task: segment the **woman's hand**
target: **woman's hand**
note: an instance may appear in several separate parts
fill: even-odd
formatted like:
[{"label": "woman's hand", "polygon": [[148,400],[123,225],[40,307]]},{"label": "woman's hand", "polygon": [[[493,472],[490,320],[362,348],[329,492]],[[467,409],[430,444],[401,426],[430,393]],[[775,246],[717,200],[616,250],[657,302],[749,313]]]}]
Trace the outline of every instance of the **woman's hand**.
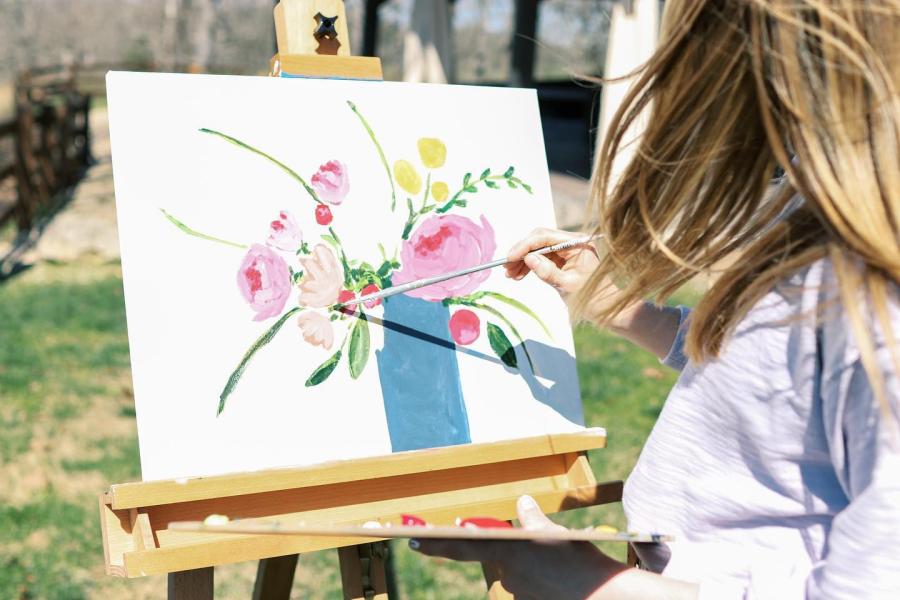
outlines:
[{"label": "woman's hand", "polygon": [[[628,568],[624,565],[606,556],[593,544],[585,542],[479,541],[422,539],[409,541],[411,548],[429,556],[438,556],[460,561],[473,561],[493,564],[498,568],[500,579],[505,589],[519,598],[551,599],[588,598],[608,580]],[[523,527],[531,529],[563,528],[548,519],[530,496],[522,496],[517,504],[518,516]]]},{"label": "woman's hand", "polygon": [[[506,265],[506,276],[519,281],[530,272],[555,288],[570,308],[575,295],[583,288],[600,263],[596,250],[590,243],[543,255],[527,255],[535,250],[581,237],[573,233],[547,229],[537,229],[510,249],[508,256],[513,261]],[[608,277],[597,288],[589,300],[582,316],[593,323],[604,326],[654,354],[661,359],[668,354],[679,327],[681,316],[679,309],[670,307],[658,307],[651,303],[639,300],[630,304],[610,321],[600,323],[598,317],[616,302],[620,290]]]},{"label": "woman's hand", "polygon": [[[654,598],[674,600],[694,599],[697,595],[697,586],[629,567],[607,556],[590,542],[551,542],[412,539],[409,544],[411,548],[429,556],[438,556],[460,561],[471,561],[492,564],[498,572],[503,587],[518,599],[553,600],[614,600]],[[523,527],[528,529],[563,528],[548,519],[531,496],[522,496],[517,503],[518,517]]]},{"label": "woman's hand", "polygon": [[[540,255],[527,255],[531,252],[549,246],[579,238],[580,235],[563,231],[539,228],[513,246],[508,253],[509,259],[515,261],[506,265],[506,276],[516,280],[521,280],[530,272],[555,288],[570,308],[575,295],[583,288],[600,263],[597,252],[592,244],[579,245],[557,252]],[[592,322],[597,323],[597,316],[614,301],[619,290],[608,278],[598,288],[588,303],[583,317]],[[638,302],[618,316],[615,321],[606,325],[614,329],[625,328],[642,302]]]}]

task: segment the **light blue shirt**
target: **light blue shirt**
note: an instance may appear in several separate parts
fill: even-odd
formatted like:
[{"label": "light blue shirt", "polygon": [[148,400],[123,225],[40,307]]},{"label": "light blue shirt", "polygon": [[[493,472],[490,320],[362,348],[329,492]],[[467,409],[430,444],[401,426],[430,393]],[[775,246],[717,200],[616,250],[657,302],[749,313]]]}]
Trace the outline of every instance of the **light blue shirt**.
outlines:
[{"label": "light blue shirt", "polygon": [[[664,363],[682,371],[625,487],[624,503],[629,529],[674,534],[676,541],[664,546],[647,546],[637,549],[644,566],[672,577],[700,583],[701,598],[730,599],[871,598],[900,599],[900,388],[893,359],[870,313],[866,320],[876,336],[878,363],[886,379],[888,407],[877,401],[862,365],[846,312],[841,308],[835,276],[828,260],[807,267],[764,297],[739,324],[719,358],[699,365],[686,361],[683,352],[686,311],[676,340]],[[900,343],[900,305],[895,298],[890,307],[894,334]]]}]

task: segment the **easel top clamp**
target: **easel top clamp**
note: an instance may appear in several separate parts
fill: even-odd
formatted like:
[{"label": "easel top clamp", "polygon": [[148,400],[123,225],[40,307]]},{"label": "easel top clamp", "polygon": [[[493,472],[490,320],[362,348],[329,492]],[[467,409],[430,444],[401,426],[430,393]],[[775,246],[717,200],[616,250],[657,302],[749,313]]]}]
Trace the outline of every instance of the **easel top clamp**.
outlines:
[{"label": "easel top clamp", "polygon": [[[169,522],[201,520],[214,513],[234,519],[272,520],[347,525],[373,520],[398,522],[401,513],[414,513],[435,524],[450,524],[459,516],[490,516],[502,519],[514,518],[517,497],[530,493],[547,513],[620,501],[623,482],[596,483],[585,452],[605,447],[606,433],[604,429],[589,429],[582,432],[544,436],[487,444],[471,444],[318,465],[221,476],[116,484],[98,497],[106,572],[123,578],[167,573],[169,599],[213,599],[213,566],[253,560],[260,560],[253,598],[288,599],[298,554],[338,547],[345,598],[388,598],[385,568],[385,544],[361,538],[311,538],[256,535],[223,535],[169,530]],[[383,79],[379,58],[351,56],[343,0],[283,0],[274,10],[279,53],[270,60],[271,75],[376,80]],[[491,598],[510,598],[498,583],[496,573],[484,567]]]}]

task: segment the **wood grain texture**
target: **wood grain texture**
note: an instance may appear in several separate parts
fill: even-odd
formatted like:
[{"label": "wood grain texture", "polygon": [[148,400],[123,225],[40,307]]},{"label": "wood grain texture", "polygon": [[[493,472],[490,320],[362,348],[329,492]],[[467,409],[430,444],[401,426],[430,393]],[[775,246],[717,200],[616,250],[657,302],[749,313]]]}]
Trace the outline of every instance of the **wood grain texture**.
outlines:
[{"label": "wood grain texture", "polygon": [[291,590],[298,561],[298,554],[287,555],[259,560],[256,578],[253,591],[252,600],[289,600]]},{"label": "wood grain texture", "polygon": [[381,541],[354,546],[344,547],[338,550],[343,592],[343,599],[348,600],[388,600],[386,569],[387,545]]},{"label": "wood grain texture", "polygon": [[185,571],[168,573],[168,600],[214,600],[214,571],[212,567]]},{"label": "wood grain texture", "polygon": [[[283,55],[328,55],[351,56],[350,40],[343,0],[282,0],[274,7],[274,14],[278,52]],[[335,26],[338,35],[336,40],[318,40],[313,36],[318,24],[315,18],[317,12],[329,17],[338,16]]]},{"label": "wood grain texture", "polygon": [[314,56],[279,54],[272,60],[271,67],[278,74],[285,73],[290,75],[317,78],[351,79],[379,81],[383,80],[383,76],[381,59],[377,57],[365,57],[331,56],[324,55]]},{"label": "wood grain texture", "polygon": [[607,433],[601,427],[575,433],[550,435],[486,444],[474,444],[394,454],[389,456],[333,462],[309,467],[277,469],[248,473],[210,477],[119,484],[111,486],[109,493],[112,508],[116,510],[239,496],[282,490],[289,490],[377,479],[527,459],[575,453],[605,447]]}]

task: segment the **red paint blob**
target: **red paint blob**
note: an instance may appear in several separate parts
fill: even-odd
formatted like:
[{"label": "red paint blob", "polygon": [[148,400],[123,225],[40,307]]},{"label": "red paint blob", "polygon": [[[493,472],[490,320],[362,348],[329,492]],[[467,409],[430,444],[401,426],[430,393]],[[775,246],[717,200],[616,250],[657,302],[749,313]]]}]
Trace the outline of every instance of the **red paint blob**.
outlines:
[{"label": "red paint blob", "polygon": [[477,340],[480,335],[480,319],[472,310],[462,309],[455,312],[451,317],[449,323],[449,327],[452,338],[458,345],[468,345]]},{"label": "red paint blob", "polygon": [[[339,292],[338,299],[338,303],[342,303],[347,302],[356,298],[356,293],[346,289]],[[341,312],[347,315],[352,315],[356,314],[357,310],[356,305],[352,306],[339,308]]]},{"label": "red paint blob", "polygon": [[449,227],[441,226],[435,234],[428,236],[422,236],[415,244],[415,253],[421,256],[434,252],[442,247],[446,238],[450,237],[452,233]]},{"label": "red paint blob", "polygon": [[417,516],[409,514],[401,514],[401,524],[405,526],[427,526],[427,522],[423,519]]},{"label": "red paint blob", "polygon": [[457,523],[461,527],[492,528],[497,529],[510,529],[514,527],[509,522],[489,517],[472,517],[470,518],[462,519]]},{"label": "red paint blob", "polygon": [[[376,284],[370,284],[361,289],[361,295],[363,296],[375,293],[381,290]],[[374,308],[382,303],[382,299],[378,297],[378,299],[366,301],[364,304],[367,308]]]},{"label": "red paint blob", "polygon": [[321,204],[316,207],[315,212],[316,221],[319,225],[326,226],[332,222],[333,218],[332,212],[328,206],[323,204]]},{"label": "red paint blob", "polygon": [[260,272],[256,267],[251,266],[244,271],[245,278],[249,284],[250,290],[254,294],[258,292],[262,289],[262,277]]}]

